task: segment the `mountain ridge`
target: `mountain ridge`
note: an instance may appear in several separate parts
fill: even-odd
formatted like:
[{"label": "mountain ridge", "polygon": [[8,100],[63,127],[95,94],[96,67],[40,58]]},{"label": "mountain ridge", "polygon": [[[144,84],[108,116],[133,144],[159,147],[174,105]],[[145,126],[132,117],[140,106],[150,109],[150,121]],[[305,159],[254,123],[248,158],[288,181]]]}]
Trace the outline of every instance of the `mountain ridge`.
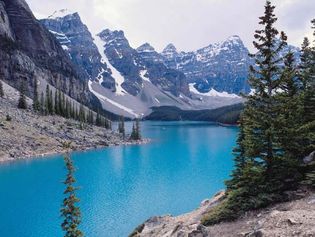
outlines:
[{"label": "mountain ridge", "polygon": [[[110,83],[104,85],[104,80],[96,77],[90,74],[89,88],[98,98],[106,109],[110,111],[124,115],[124,116],[147,115],[151,112],[151,107],[158,106],[175,106],[179,108],[188,110],[212,108],[227,105],[234,103],[230,98],[225,98],[223,93],[221,98],[221,94],[216,94],[217,98],[214,99],[207,94],[197,93],[191,92],[191,86],[188,82],[185,74],[175,68],[171,68],[166,65],[164,57],[160,54],[148,43],[143,44],[136,49],[132,48],[125,36],[123,31],[106,29],[91,38],[89,43],[97,46],[90,46],[85,48],[93,47],[98,49],[98,60],[102,59],[108,74],[106,80],[110,80]],[[59,27],[56,32],[55,24],[63,25],[62,21],[66,21],[70,18],[67,15],[62,17],[43,19],[40,22],[57,36],[67,33]],[[62,37],[59,37],[59,41],[65,50],[71,51],[73,47],[68,45],[68,41],[64,42]],[[84,66],[72,58],[72,61],[82,68]],[[87,32],[88,30],[84,24],[80,22],[80,28],[84,27]],[[75,15],[71,12],[70,16]],[[239,98],[236,103],[241,101]],[[125,111],[121,111],[123,107]],[[134,106],[130,105],[132,102]],[[91,54],[97,54],[96,52]]]},{"label": "mountain ridge", "polygon": [[[66,14],[67,10],[61,10],[61,13],[56,12],[50,17],[41,20],[42,24],[54,33],[66,52],[70,52],[71,60],[83,70],[89,72],[88,68],[97,68],[96,73],[89,73],[89,89],[100,101],[104,109],[129,117],[140,117],[149,115],[152,111],[151,107],[168,106],[174,106],[183,110],[197,110],[210,109],[242,102],[243,100],[238,96],[241,92],[247,94],[251,91],[247,81],[249,64],[253,64],[247,49],[239,36],[233,35],[224,40],[193,51],[187,52],[177,50],[174,44],[170,43],[159,53],[147,42],[136,48],[132,47],[122,30],[115,30],[105,29],[96,35],[92,35],[77,13]],[[69,45],[69,41],[64,41],[62,34],[66,35],[76,30],[75,26],[85,32],[77,36],[71,36],[74,43]],[[72,58],[73,50],[76,55],[81,55],[81,61]],[[80,46],[85,44],[85,49],[90,49],[86,55]],[[65,25],[69,26],[66,30],[61,27],[53,27],[57,25]],[[91,57],[95,57],[95,63],[89,62]]]}]

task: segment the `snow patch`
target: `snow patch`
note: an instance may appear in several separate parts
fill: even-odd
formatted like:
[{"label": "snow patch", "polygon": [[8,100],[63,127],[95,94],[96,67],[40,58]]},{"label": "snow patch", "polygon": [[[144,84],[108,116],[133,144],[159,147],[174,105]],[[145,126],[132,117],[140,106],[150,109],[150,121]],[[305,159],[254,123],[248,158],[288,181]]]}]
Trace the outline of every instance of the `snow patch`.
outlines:
[{"label": "snow patch", "polygon": [[198,95],[213,97],[220,97],[237,98],[241,98],[238,95],[234,94],[230,94],[226,92],[219,92],[212,88],[209,92],[205,93],[202,93],[200,92],[194,87],[196,83],[190,83],[189,86],[190,92],[191,92]]},{"label": "snow patch", "polygon": [[147,73],[147,70],[141,70],[140,73],[140,77],[145,81],[152,82],[148,79],[150,78],[148,78],[144,75]]},{"label": "snow patch", "polygon": [[136,117],[140,116],[132,110],[112,100],[102,95],[94,90],[93,91],[92,84],[93,83],[90,79],[88,83],[89,89],[98,99],[99,99],[103,101],[105,101],[109,103],[110,103],[116,107],[117,107],[123,110]]},{"label": "snow patch", "polygon": [[65,45],[61,45],[63,49],[63,50],[68,51],[69,49],[69,47]]},{"label": "snow patch", "polygon": [[105,56],[104,48],[105,42],[98,36],[96,36],[94,40],[95,45],[97,46],[98,50],[102,57],[102,62],[107,64],[107,65],[110,69],[112,73],[113,78],[115,79],[116,85],[116,94],[119,95],[124,95],[127,93],[122,87],[122,85],[125,80],[123,76],[118,71],[109,61],[106,55]]},{"label": "snow patch", "polygon": [[104,79],[102,74],[106,71],[102,68],[102,69],[99,73],[97,77],[98,81],[99,79],[99,84],[101,85],[103,83]]}]

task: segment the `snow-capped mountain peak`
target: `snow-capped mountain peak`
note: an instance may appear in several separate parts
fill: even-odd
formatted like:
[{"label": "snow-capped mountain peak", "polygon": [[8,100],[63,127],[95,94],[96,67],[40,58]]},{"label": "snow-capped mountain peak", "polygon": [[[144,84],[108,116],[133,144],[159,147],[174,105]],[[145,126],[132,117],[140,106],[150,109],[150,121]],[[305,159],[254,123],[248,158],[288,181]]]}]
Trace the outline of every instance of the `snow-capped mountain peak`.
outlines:
[{"label": "snow-capped mountain peak", "polygon": [[241,39],[238,35],[233,35],[229,37],[228,37],[226,41],[233,42],[235,44],[241,44],[239,43],[243,44],[242,40]]},{"label": "snow-capped mountain peak", "polygon": [[107,46],[111,45],[115,46],[128,45],[129,47],[129,43],[126,38],[123,31],[119,30],[120,31],[115,30],[113,31],[109,29],[106,29],[104,30],[97,35],[102,38],[102,39],[106,44]]},{"label": "snow-capped mountain peak", "polygon": [[165,57],[171,57],[175,55],[179,54],[179,53],[175,46],[171,43],[167,45],[164,49],[161,54]]},{"label": "snow-capped mountain peak", "polygon": [[53,19],[62,18],[66,16],[75,14],[75,12],[71,11],[68,9],[60,9],[62,10],[58,10],[53,13],[53,14],[48,17],[48,19]]},{"label": "snow-capped mountain peak", "polygon": [[155,52],[154,46],[153,48],[149,43],[146,43],[142,45],[137,48],[137,51],[140,53],[148,53]]}]

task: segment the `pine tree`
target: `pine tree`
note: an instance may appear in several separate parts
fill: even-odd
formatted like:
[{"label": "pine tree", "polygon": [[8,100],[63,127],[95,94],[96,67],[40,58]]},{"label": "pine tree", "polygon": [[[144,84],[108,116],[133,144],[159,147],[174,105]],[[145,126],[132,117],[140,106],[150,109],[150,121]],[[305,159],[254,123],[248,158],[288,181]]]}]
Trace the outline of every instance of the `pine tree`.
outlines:
[{"label": "pine tree", "polygon": [[65,95],[66,94],[62,93],[61,100],[61,106],[62,116],[65,117],[66,115],[66,106]]},{"label": "pine tree", "polygon": [[[289,129],[282,129],[281,126],[285,122],[297,119],[293,116],[286,116],[293,112],[292,108],[288,108],[287,99],[289,94],[296,94],[296,88],[294,82],[296,72],[293,63],[293,55],[289,53],[284,63],[279,54],[286,45],[286,35],[281,31],[279,40],[279,31],[274,26],[277,20],[274,14],[275,7],[271,5],[271,1],[267,1],[265,7],[265,15],[259,18],[262,26],[262,30],[256,30],[254,36],[256,40],[253,43],[258,52],[252,56],[255,62],[255,66],[250,67],[249,83],[256,93],[248,96],[241,119],[240,128],[240,132],[237,143],[238,147],[234,150],[236,165],[230,180],[226,182],[227,186],[227,197],[225,201],[214,209],[209,214],[203,221],[204,224],[213,224],[225,220],[233,219],[249,210],[263,207],[275,202],[285,199],[284,192],[291,187],[292,183],[296,183],[297,176],[295,178],[296,166],[293,158],[288,160],[286,149],[283,145],[285,139],[284,135],[292,134]],[[284,65],[283,69],[280,65]]]},{"label": "pine tree", "polygon": [[33,100],[33,109],[36,111],[40,111],[40,104],[38,92],[38,81],[35,77],[34,81],[34,85]]},{"label": "pine tree", "polygon": [[108,129],[111,130],[112,130],[112,121],[108,119],[107,119],[109,127],[108,125]]},{"label": "pine tree", "polygon": [[49,100],[50,109],[50,113],[53,114],[55,113],[54,109],[54,105],[53,100],[54,102],[53,98],[53,94],[51,89],[49,92],[50,93],[49,96],[50,102]]},{"label": "pine tree", "polygon": [[94,122],[94,118],[93,113],[90,109],[88,112],[87,121],[89,124],[93,124]]},{"label": "pine tree", "polygon": [[76,204],[80,201],[76,196],[77,187],[73,187],[76,181],[74,177],[75,168],[69,154],[70,144],[66,143],[64,147],[67,151],[64,157],[65,164],[67,169],[67,176],[64,182],[66,188],[64,192],[65,198],[64,198],[61,210],[61,215],[64,219],[61,225],[62,229],[65,233],[65,237],[82,237],[83,233],[79,229],[78,227],[81,222],[81,213],[79,208]]},{"label": "pine tree", "polygon": [[73,110],[71,100],[69,100],[68,102],[69,106],[68,104],[69,110],[69,118],[70,118],[74,117],[72,116],[73,114]]},{"label": "pine tree", "polygon": [[133,140],[141,140],[141,135],[139,120],[140,119],[136,119],[136,121],[133,125],[132,130],[132,134],[131,132],[130,139]]},{"label": "pine tree", "polygon": [[118,128],[118,132],[121,134],[122,134],[124,140],[125,138],[125,129],[124,118],[122,115],[119,120]]},{"label": "pine tree", "polygon": [[1,80],[0,81],[0,97],[3,98],[4,96],[3,84]]},{"label": "pine tree", "polygon": [[245,167],[246,163],[245,152],[245,148],[243,142],[245,138],[243,123],[242,119],[242,115],[240,116],[239,127],[239,131],[237,141],[237,146],[233,149],[234,161],[234,169],[231,175],[231,179],[227,181],[226,182],[226,186],[228,191],[230,190],[237,189],[237,185],[240,181],[243,175],[243,171]]},{"label": "pine tree", "polygon": [[79,121],[83,123],[87,122],[86,121],[86,116],[84,107],[81,103],[80,105],[79,112]]},{"label": "pine tree", "polygon": [[45,101],[44,92],[41,92],[40,105],[40,110],[42,115],[46,115],[46,105]]},{"label": "pine tree", "polygon": [[58,107],[59,113],[62,117],[64,113],[62,101],[62,96],[63,92],[59,91],[58,98]]},{"label": "pine tree", "polygon": [[254,95],[248,96],[246,106],[244,113],[244,127],[245,137],[243,142],[245,145],[245,154],[250,161],[254,161],[264,172],[261,174],[264,176],[266,184],[270,185],[266,191],[268,191],[271,199],[278,199],[281,192],[278,186],[277,180],[279,175],[278,171],[280,159],[281,148],[277,142],[276,125],[279,113],[278,107],[275,101],[274,95],[281,89],[280,85],[282,81],[282,71],[279,65],[283,62],[279,54],[286,45],[286,36],[282,31],[280,34],[280,41],[278,38],[279,32],[274,26],[277,20],[274,14],[275,7],[271,5],[271,1],[267,1],[265,8],[265,15],[259,18],[260,20],[259,24],[264,28],[260,30],[256,30],[254,36],[257,41],[252,42],[258,51],[253,57],[257,67],[251,66],[250,71],[249,83],[255,90]]},{"label": "pine tree", "polygon": [[[302,45],[302,50],[300,70],[300,76],[303,83],[303,89],[304,89],[300,95],[300,102],[302,109],[302,116],[301,123],[299,129],[300,140],[302,157],[307,156],[314,152],[315,148],[315,119],[314,121],[315,113],[315,39],[311,48],[310,43],[306,37]],[[305,167],[305,175],[303,183],[315,188],[315,161]],[[313,35],[315,36],[315,18],[312,22],[312,28],[314,31]]]},{"label": "pine tree", "polygon": [[285,57],[284,64],[284,69],[282,75],[281,74],[280,90],[274,97],[278,107],[278,114],[276,128],[278,138],[282,148],[286,154],[283,155],[287,156],[298,157],[300,156],[300,148],[298,144],[296,139],[298,138],[297,130],[297,126],[300,124],[301,114],[299,110],[299,87],[301,83],[298,79],[298,72],[296,67],[293,53],[289,52]]},{"label": "pine tree", "polygon": [[130,140],[136,140],[137,134],[136,136],[136,132],[135,123],[133,123],[131,135],[130,136]]},{"label": "pine tree", "polygon": [[20,85],[20,94],[18,102],[18,108],[21,109],[27,109],[27,105],[25,93],[26,93],[26,84],[24,80],[23,79]]},{"label": "pine tree", "polygon": [[45,111],[48,113],[46,114],[50,114],[51,110],[50,99],[50,89],[48,83],[46,87],[46,92],[45,97],[46,95],[45,102],[45,108],[46,106]]},{"label": "pine tree", "polygon": [[70,111],[71,107],[70,103],[68,99],[67,98],[65,103],[66,105],[65,112],[65,116],[66,118],[70,118],[70,114],[71,112]]},{"label": "pine tree", "polygon": [[74,119],[75,119],[75,106],[74,102],[70,103],[72,104],[71,107],[71,118]]},{"label": "pine tree", "polygon": [[140,123],[139,119],[136,119],[136,124],[135,128],[136,132],[136,140],[141,140],[141,134]]},{"label": "pine tree", "polygon": [[102,126],[101,116],[98,110],[96,117],[96,122],[95,120],[96,126]]},{"label": "pine tree", "polygon": [[59,92],[60,94],[59,90],[56,89],[55,91],[54,102],[54,109],[56,114],[59,115],[60,115],[59,104],[59,99],[58,101],[59,97]]}]

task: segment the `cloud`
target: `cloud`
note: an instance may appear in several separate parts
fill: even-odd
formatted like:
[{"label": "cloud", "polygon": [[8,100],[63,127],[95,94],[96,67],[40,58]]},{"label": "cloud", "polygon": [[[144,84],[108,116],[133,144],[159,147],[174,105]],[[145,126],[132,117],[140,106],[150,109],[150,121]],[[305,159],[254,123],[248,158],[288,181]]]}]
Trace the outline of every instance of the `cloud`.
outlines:
[{"label": "cloud", "polygon": [[[79,12],[82,19],[93,33],[97,33],[106,28],[124,30],[127,37],[134,48],[147,41],[160,51],[170,42],[174,43],[179,49],[187,51],[194,50],[212,43],[224,40],[231,35],[239,35],[248,47],[252,48],[253,32],[258,26],[258,17],[262,15],[264,11],[263,6],[265,1],[261,0],[160,0],[63,0],[48,1],[44,5],[41,0],[27,0],[33,10],[42,15],[48,15],[57,9],[66,8]],[[310,33],[310,20],[315,17],[315,1],[309,0],[273,0],[276,6],[276,13],[279,19],[278,25],[280,29],[286,31],[289,37],[290,43],[300,45],[304,36]]]}]

